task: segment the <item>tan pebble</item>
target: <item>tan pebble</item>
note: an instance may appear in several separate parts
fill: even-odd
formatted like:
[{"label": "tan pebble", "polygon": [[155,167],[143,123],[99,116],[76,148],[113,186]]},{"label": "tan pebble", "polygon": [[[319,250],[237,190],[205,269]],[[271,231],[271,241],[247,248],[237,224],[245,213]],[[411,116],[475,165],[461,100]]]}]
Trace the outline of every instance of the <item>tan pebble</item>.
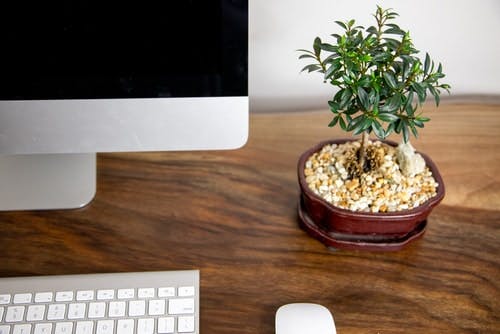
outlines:
[{"label": "tan pebble", "polygon": [[345,183],[346,187],[349,191],[352,191],[359,186],[359,180],[356,178],[352,180],[349,180]]},{"label": "tan pebble", "polygon": [[304,171],[305,176],[310,176],[314,174],[314,173],[313,169],[309,168],[306,168]]},{"label": "tan pebble", "polygon": [[306,177],[306,183],[310,184],[311,183],[315,182],[317,179],[316,175],[310,175]]},{"label": "tan pebble", "polygon": [[411,197],[408,193],[404,192],[400,193],[398,193],[397,196],[402,202],[407,202],[409,201]]},{"label": "tan pebble", "polygon": [[323,153],[320,157],[321,160],[330,160],[331,158],[331,154],[327,152],[325,153]]}]

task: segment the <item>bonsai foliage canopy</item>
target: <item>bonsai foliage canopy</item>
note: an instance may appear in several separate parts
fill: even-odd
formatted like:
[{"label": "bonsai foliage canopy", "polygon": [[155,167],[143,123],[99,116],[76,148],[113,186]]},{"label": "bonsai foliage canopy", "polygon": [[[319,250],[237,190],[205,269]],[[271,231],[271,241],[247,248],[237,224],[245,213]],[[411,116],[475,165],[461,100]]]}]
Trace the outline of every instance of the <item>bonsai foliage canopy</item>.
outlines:
[{"label": "bonsai foliage canopy", "polygon": [[315,38],[312,51],[301,49],[299,59],[312,59],[314,62],[304,67],[302,71],[323,73],[324,82],[328,82],[339,90],[328,103],[333,116],[330,127],[338,125],[345,131],[351,132],[355,135],[374,133],[379,139],[384,139],[392,133],[402,134],[404,142],[409,142],[410,132],[417,138],[419,129],[430,119],[417,112],[418,108],[424,103],[428,95],[432,95],[439,106],[441,90],[449,91],[450,85],[438,82],[445,77],[440,63],[437,67],[427,52],[423,62],[416,56],[419,52],[414,46],[409,33],[392,22],[399,15],[390,9],[383,9],[378,6],[374,16],[377,24],[366,28],[355,25],[355,19],[344,22],[334,21],[344,30],[343,34],[331,34],[337,43],[332,44],[324,42],[318,37]]}]

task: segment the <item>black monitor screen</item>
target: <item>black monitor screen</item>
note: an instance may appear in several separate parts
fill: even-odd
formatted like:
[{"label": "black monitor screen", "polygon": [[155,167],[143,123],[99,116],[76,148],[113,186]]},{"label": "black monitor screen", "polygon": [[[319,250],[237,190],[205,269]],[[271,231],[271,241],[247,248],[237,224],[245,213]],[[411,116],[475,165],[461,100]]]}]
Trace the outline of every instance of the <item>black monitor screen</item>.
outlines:
[{"label": "black monitor screen", "polygon": [[247,96],[248,10],[248,0],[140,0],[136,1],[90,0],[29,1],[17,0],[2,4],[0,26],[0,100],[118,98],[188,97],[209,96]]}]

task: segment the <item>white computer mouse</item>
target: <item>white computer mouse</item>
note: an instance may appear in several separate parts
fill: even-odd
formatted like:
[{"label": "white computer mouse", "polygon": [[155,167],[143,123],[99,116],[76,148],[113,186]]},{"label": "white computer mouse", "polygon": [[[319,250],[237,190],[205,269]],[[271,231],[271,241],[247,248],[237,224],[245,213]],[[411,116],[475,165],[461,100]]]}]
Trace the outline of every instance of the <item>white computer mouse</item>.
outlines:
[{"label": "white computer mouse", "polygon": [[294,303],[281,306],[276,312],[275,323],[276,328],[275,331],[276,334],[336,334],[336,329],[333,317],[329,310],[322,305],[310,303]]}]

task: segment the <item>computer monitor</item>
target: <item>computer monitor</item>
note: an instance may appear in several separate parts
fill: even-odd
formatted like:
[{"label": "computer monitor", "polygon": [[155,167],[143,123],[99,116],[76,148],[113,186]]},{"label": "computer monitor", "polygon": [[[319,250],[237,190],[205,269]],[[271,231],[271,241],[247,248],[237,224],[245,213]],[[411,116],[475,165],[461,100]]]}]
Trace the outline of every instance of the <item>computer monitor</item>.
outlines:
[{"label": "computer monitor", "polygon": [[239,148],[246,142],[248,133],[248,0],[207,0],[129,1],[65,0],[61,1],[12,1],[2,4],[2,19],[0,23],[0,200],[0,210],[51,209],[79,208],[85,205],[95,196],[96,152],[206,150]]}]

